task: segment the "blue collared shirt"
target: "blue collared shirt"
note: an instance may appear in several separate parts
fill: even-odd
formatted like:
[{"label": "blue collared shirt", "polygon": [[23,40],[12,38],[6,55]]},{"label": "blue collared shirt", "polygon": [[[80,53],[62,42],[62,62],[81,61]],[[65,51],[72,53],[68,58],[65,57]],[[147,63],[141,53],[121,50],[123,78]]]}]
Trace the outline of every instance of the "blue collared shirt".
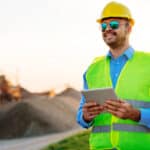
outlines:
[{"label": "blue collared shirt", "polygon": [[[107,57],[111,58],[110,59],[110,74],[112,82],[113,88],[115,88],[117,81],[118,78],[122,69],[127,61],[132,58],[134,53],[134,49],[131,47],[129,47],[122,55],[117,58],[113,58],[112,54],[111,53],[110,51],[107,55]],[[88,123],[84,121],[83,116],[82,108],[85,102],[85,99],[82,95],[79,108],[77,114],[77,118],[76,118],[78,123],[83,127],[85,128],[89,128],[90,127],[92,123]],[[141,114],[141,120],[139,122],[140,124],[145,125],[150,128],[150,108],[144,109],[146,108],[142,108],[141,110],[140,108]],[[88,87],[85,76],[86,75],[86,71],[83,76],[83,87],[84,89],[88,89]]]}]

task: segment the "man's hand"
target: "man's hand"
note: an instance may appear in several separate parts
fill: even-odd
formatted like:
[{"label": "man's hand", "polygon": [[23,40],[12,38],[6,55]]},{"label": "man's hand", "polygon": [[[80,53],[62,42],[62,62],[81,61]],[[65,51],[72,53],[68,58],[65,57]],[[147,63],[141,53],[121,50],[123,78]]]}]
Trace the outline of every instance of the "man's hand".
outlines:
[{"label": "man's hand", "polygon": [[104,109],[104,107],[100,105],[95,102],[91,102],[93,101],[86,103],[85,103],[83,107],[83,119],[87,122],[91,122],[95,116],[101,113]]},{"label": "man's hand", "polygon": [[107,100],[104,105],[104,106],[106,110],[107,111],[112,114],[122,119],[129,119],[135,121],[137,121],[137,123],[140,119],[140,112],[139,110],[132,107],[132,105],[131,105],[125,101],[121,100]]}]

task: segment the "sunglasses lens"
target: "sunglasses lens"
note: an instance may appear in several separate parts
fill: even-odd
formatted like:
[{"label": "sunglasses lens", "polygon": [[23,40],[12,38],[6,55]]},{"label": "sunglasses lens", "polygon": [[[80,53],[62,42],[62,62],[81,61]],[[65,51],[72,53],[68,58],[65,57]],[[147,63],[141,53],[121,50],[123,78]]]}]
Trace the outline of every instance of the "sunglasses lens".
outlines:
[{"label": "sunglasses lens", "polygon": [[119,22],[117,21],[111,21],[110,23],[110,27],[113,29],[118,29],[119,27]]},{"label": "sunglasses lens", "polygon": [[101,23],[102,32],[103,31],[105,31],[107,27],[107,24],[105,23]]}]

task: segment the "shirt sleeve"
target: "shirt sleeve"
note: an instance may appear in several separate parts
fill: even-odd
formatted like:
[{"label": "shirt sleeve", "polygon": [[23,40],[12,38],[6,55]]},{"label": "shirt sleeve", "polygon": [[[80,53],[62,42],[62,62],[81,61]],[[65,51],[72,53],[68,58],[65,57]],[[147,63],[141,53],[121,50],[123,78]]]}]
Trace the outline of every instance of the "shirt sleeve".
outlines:
[{"label": "shirt sleeve", "polygon": [[[92,122],[89,123],[85,122],[84,118],[83,120],[83,113],[82,109],[85,102],[85,99],[83,95],[82,94],[79,107],[77,113],[76,119],[79,124],[84,128],[89,128],[92,124]],[[87,74],[85,73],[84,72],[83,79],[83,87],[84,89],[88,89],[88,87],[85,76]]]},{"label": "shirt sleeve", "polygon": [[140,109],[141,113],[141,118],[139,122],[139,124],[147,126],[149,129],[150,127],[150,108],[144,108]]}]

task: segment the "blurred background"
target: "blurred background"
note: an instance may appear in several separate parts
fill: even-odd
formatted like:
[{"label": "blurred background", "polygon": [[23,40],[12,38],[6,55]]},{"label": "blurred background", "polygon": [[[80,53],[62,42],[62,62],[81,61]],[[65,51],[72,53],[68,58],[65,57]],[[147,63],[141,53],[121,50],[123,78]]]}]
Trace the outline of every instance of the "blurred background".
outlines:
[{"label": "blurred background", "polygon": [[[110,0],[41,0],[0,0],[0,139],[10,139],[37,136],[50,133],[59,133],[74,129],[79,129],[75,119],[77,109],[79,105],[80,97],[80,91],[82,88],[82,75],[95,56],[107,54],[108,49],[101,37],[101,32],[99,29],[99,24],[96,23],[96,20],[100,15],[102,9]],[[146,0],[117,0],[127,5],[131,11],[135,22],[131,36],[131,45],[137,50],[150,51],[149,37],[150,33],[150,22],[149,18],[150,10],[150,1]]]},{"label": "blurred background", "polygon": [[[0,74],[6,74],[8,79],[14,84],[20,84],[25,88],[33,92],[39,92],[47,90],[51,88],[55,89],[56,91],[60,91],[68,85],[72,86],[78,89],[82,89],[82,75],[95,56],[107,53],[108,49],[101,38],[101,33],[99,30],[99,24],[96,23],[96,19],[98,18],[103,7],[109,0],[93,0],[95,1],[87,0],[75,0],[77,1],[69,0],[6,0],[4,1],[0,0],[0,21],[1,19],[0,28]],[[130,8],[135,19],[135,24],[131,38],[131,44],[135,49],[149,51],[150,47],[149,43],[150,23],[148,18],[149,12],[149,6],[150,2],[147,0],[140,0],[137,2],[133,0],[120,0]]]}]

